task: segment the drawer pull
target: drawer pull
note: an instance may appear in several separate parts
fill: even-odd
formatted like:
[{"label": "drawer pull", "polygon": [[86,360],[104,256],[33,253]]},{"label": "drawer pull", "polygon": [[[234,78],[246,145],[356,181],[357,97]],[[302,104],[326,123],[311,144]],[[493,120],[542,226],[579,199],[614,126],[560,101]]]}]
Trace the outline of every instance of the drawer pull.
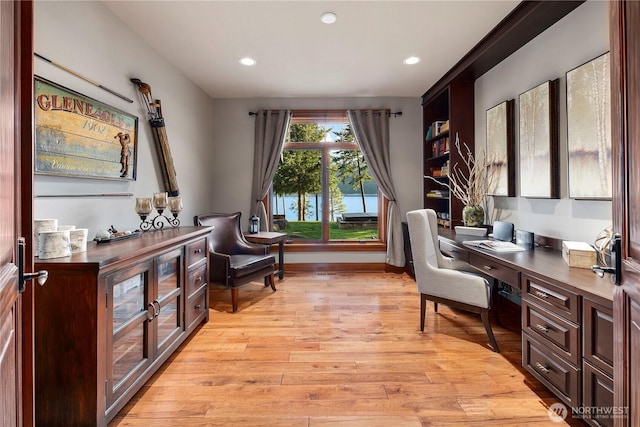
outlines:
[{"label": "drawer pull", "polygon": [[548,333],[549,332],[549,328],[546,326],[541,325],[536,323],[535,328],[538,330],[542,332]]},{"label": "drawer pull", "polygon": [[197,311],[198,310],[202,307],[200,306],[202,305],[198,304],[194,307]]},{"label": "drawer pull", "polygon": [[494,268],[491,266],[486,265],[482,267],[486,270],[491,270]]},{"label": "drawer pull", "polygon": [[200,248],[197,249],[196,250],[195,248],[194,253],[198,254],[202,252],[202,249]]},{"label": "drawer pull", "polygon": [[543,299],[548,299],[549,295],[547,293],[540,291],[535,291],[535,296],[536,296]]},{"label": "drawer pull", "polygon": [[539,370],[546,374],[548,374],[550,371],[548,367],[541,364],[542,363],[536,362],[536,364],[535,364],[538,369]]},{"label": "drawer pull", "polygon": [[196,283],[200,283],[202,280],[202,276],[198,276],[195,280]]}]

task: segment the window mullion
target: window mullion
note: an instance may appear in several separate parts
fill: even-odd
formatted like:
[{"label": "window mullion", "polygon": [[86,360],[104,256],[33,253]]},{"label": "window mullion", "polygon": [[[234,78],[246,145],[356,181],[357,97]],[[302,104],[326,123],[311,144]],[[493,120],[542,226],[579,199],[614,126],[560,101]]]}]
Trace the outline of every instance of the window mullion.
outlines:
[{"label": "window mullion", "polygon": [[330,211],[329,200],[329,178],[330,160],[330,156],[328,147],[324,146],[322,150],[322,238],[323,242],[328,242],[330,238],[329,215]]}]

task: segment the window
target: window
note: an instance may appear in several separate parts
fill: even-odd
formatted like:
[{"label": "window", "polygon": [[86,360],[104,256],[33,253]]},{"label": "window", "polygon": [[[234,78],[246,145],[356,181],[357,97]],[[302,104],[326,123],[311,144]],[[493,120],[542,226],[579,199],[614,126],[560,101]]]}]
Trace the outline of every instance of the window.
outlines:
[{"label": "window", "polygon": [[372,242],[380,243],[380,231],[379,215],[382,198],[379,194],[377,185],[371,176],[363,154],[359,149],[352,132],[345,111],[294,112],[278,169],[273,180],[271,203],[272,229],[286,231],[292,241],[301,243]]}]

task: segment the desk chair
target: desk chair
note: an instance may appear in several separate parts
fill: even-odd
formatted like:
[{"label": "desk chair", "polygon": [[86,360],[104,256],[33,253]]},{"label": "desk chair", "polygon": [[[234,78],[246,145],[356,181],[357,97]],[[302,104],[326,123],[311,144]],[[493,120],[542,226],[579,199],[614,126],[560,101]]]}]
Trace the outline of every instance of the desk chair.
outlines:
[{"label": "desk chair", "polygon": [[194,216],[194,225],[214,226],[209,236],[209,283],[224,286],[231,289],[232,303],[232,311],[237,313],[238,301],[238,288],[264,277],[264,287],[271,286],[272,290],[276,291],[274,276],[275,257],[269,254],[270,249],[268,245],[257,244],[248,242],[242,233],[240,223],[241,211],[230,214],[223,213],[203,214]]},{"label": "desk chair", "polygon": [[434,309],[437,313],[437,304],[441,303],[454,308],[480,314],[486,332],[493,350],[499,352],[498,346],[492,331],[489,319],[489,313],[491,297],[491,286],[485,278],[471,272],[471,267],[466,263],[444,256],[438,248],[437,219],[434,209],[422,209],[408,212],[407,216],[410,240],[417,286],[421,296],[421,309],[420,330],[424,331],[426,300],[434,301]]}]

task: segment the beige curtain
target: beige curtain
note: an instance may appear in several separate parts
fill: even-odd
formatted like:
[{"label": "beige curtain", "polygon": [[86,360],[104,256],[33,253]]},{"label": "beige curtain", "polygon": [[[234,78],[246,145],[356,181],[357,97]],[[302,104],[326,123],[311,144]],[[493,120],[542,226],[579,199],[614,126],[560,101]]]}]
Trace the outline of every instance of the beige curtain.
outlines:
[{"label": "beige curtain", "polygon": [[387,244],[386,263],[404,268],[405,262],[401,224],[401,216],[393,183],[390,165],[389,118],[386,110],[353,110],[347,112],[352,130],[374,178],[381,192],[389,201],[387,223]]},{"label": "beige curtain", "polygon": [[259,216],[261,230],[268,230],[268,217],[263,200],[267,195],[278,166],[280,157],[289,126],[291,117],[290,110],[261,110],[256,113],[254,160],[253,166],[252,199],[250,214]]}]

